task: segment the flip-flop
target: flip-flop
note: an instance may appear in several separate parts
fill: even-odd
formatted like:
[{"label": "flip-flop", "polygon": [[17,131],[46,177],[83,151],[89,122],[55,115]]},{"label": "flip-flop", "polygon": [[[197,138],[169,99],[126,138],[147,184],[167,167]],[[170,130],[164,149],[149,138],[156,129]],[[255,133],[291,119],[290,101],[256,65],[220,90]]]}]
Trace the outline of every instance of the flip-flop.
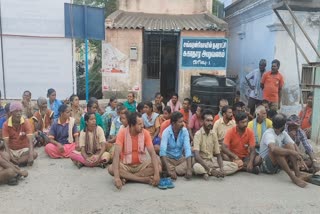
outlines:
[{"label": "flip-flop", "polygon": [[79,169],[80,169],[85,165],[79,162],[75,162],[75,164],[78,168]]},{"label": "flip-flop", "polygon": [[170,189],[175,187],[175,186],[172,181],[171,178],[167,177],[169,178],[165,178],[167,188],[169,188]]},{"label": "flip-flop", "polygon": [[313,175],[309,180],[309,182],[315,185],[316,185],[320,186],[320,175]]},{"label": "flip-flop", "polygon": [[258,175],[260,173],[260,169],[257,165],[256,167],[253,167],[252,172],[254,174]]},{"label": "flip-flop", "polygon": [[167,184],[167,180],[166,179],[168,178],[160,178],[160,180],[158,186],[159,189],[164,190],[168,188]]},{"label": "flip-flop", "polygon": [[17,177],[13,177],[15,178],[11,178],[8,182],[7,184],[11,186],[13,186],[18,185],[18,181]]}]

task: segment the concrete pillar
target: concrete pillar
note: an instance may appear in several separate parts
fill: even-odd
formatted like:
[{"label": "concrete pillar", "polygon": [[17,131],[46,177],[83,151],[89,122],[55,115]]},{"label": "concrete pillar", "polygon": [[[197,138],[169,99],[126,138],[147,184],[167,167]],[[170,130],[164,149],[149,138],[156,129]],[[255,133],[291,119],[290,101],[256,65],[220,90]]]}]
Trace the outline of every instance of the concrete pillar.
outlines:
[{"label": "concrete pillar", "polygon": [[[319,145],[320,143],[320,114],[319,110],[320,102],[320,67],[317,67],[315,77],[315,85],[318,86],[314,88],[313,104],[312,121],[312,125],[311,140],[317,144]],[[320,50],[320,33],[319,31],[318,46],[318,50]],[[319,62],[320,60],[318,57],[317,61]]]}]

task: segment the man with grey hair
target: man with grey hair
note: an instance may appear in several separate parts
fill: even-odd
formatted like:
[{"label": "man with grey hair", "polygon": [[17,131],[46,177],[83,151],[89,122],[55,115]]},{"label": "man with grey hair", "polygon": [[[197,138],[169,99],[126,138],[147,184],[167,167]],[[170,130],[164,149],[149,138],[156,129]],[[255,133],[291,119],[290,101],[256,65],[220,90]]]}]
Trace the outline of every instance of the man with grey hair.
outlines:
[{"label": "man with grey hair", "polygon": [[248,128],[252,129],[254,133],[255,137],[256,149],[257,152],[259,152],[260,142],[262,137],[264,133],[268,128],[272,128],[272,122],[271,120],[267,118],[267,112],[264,106],[262,105],[261,105],[257,107],[255,111],[255,116],[256,116],[253,120],[248,123]]},{"label": "man with grey hair", "polygon": [[32,128],[28,119],[25,119],[22,115],[23,106],[22,106],[21,102],[11,102],[10,105],[10,116],[6,122],[4,123],[2,131],[4,142],[6,152],[9,153],[10,160],[11,162],[20,166],[32,165],[34,161],[37,157],[37,153],[33,150],[33,137]]},{"label": "man with grey hair", "polygon": [[267,63],[265,59],[261,59],[259,63],[259,69],[256,69],[252,71],[245,76],[245,79],[249,87],[249,95],[248,106],[250,110],[250,114],[253,115],[255,110],[256,105],[260,105],[263,99],[263,96],[262,89],[260,86],[260,84],[262,76],[266,70],[266,65]]},{"label": "man with grey hair", "polygon": [[42,97],[39,97],[37,101],[37,106],[38,104],[39,111],[35,112],[32,118],[34,122],[35,137],[36,141],[35,140],[35,145],[40,146],[45,145],[47,144],[49,140],[48,135],[51,125],[52,125],[54,112],[47,108],[47,102],[46,98]]}]

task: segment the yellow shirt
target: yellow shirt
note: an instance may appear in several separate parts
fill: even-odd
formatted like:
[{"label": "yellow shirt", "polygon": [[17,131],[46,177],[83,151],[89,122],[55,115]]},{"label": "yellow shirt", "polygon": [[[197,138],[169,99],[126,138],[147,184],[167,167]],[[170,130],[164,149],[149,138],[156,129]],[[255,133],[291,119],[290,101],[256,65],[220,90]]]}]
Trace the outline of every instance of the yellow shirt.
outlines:
[{"label": "yellow shirt", "polygon": [[200,130],[195,133],[194,140],[194,150],[195,150],[199,151],[201,158],[206,159],[210,159],[210,161],[213,157],[213,155],[220,154],[220,152],[219,143],[215,134],[212,129],[207,136],[207,134],[205,132],[203,126]]},{"label": "yellow shirt", "polygon": [[224,138],[227,131],[235,126],[236,126],[236,124],[234,120],[230,120],[227,125],[224,123],[223,118],[220,118],[219,120],[214,123],[213,130],[215,134],[216,132],[217,137],[219,141],[223,141]]},{"label": "yellow shirt", "polygon": [[[263,124],[257,123],[257,132],[259,143],[258,141],[259,145],[263,134],[262,132],[261,134],[262,130],[262,125]],[[273,127],[272,122],[270,119],[266,118],[266,128],[269,129],[267,128],[271,128]],[[248,124],[248,128],[252,129],[253,131],[254,132],[255,132],[254,127],[254,120],[250,121]],[[256,136],[256,133],[255,134]]]}]

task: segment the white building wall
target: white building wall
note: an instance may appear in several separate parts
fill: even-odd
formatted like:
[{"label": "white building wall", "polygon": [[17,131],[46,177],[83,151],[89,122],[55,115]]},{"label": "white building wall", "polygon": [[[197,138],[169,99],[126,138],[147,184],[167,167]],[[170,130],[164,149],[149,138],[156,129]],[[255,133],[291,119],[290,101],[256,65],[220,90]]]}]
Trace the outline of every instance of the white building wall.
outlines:
[{"label": "white building wall", "polygon": [[20,99],[24,90],[30,90],[32,94],[32,98],[36,99],[40,96],[46,96],[47,88],[56,88],[58,99],[64,99],[72,94],[75,90],[75,76],[74,74],[75,68],[72,57],[72,40],[65,38],[64,17],[64,3],[71,3],[73,0],[56,0],[52,1],[44,0],[3,0],[1,3],[1,17],[3,36],[3,46],[1,47],[3,51],[3,65],[4,69],[2,69],[2,64],[0,64],[0,89],[4,99],[4,89],[6,93],[6,99]]},{"label": "white building wall", "polygon": [[[229,26],[229,54],[227,74],[235,75],[239,75],[239,86],[241,93],[241,99],[246,102],[244,82],[244,76],[253,69],[258,68],[259,59],[264,58],[267,60],[267,70],[271,70],[271,60],[276,59],[281,61],[280,71],[283,75],[285,80],[285,85],[283,91],[282,105],[286,108],[284,111],[290,111],[290,113],[296,113],[300,107],[298,104],[300,99],[299,94],[299,84],[295,53],[295,48],[293,42],[281,24],[279,20],[272,10],[272,2],[270,1],[257,6],[239,15],[227,18]],[[317,47],[318,46],[320,27],[320,13],[296,12],[299,20],[306,31]],[[303,36],[302,32],[295,25],[297,39],[299,43],[311,62],[316,62],[316,54]],[[292,19],[287,11],[280,11],[281,15],[292,30]],[[299,54],[299,61],[300,73],[302,65],[306,63],[301,54]]]},{"label": "white building wall", "polygon": [[[276,32],[275,49],[274,58],[281,60],[281,65],[280,70],[283,74],[285,78],[285,86],[283,94],[283,105],[295,105],[299,104],[299,84],[298,71],[296,62],[295,47],[294,43],[285,30],[280,30]],[[320,13],[296,12],[295,13],[297,16],[299,21],[315,45],[318,46],[320,27]],[[299,44],[305,53],[308,58],[310,62],[316,62],[317,58],[316,54],[298,26],[295,24],[296,37]],[[281,15],[293,33],[293,20],[288,11],[282,11]],[[307,63],[303,56],[298,52],[299,69],[301,73],[302,65]],[[275,16],[275,23],[279,22]]]}]

